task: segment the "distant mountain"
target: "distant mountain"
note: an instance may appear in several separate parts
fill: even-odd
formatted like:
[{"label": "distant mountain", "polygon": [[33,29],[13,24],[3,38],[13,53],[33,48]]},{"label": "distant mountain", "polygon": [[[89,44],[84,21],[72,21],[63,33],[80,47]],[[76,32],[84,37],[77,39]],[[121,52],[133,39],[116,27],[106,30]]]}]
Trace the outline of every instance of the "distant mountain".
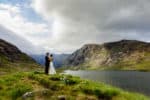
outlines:
[{"label": "distant mountain", "polygon": [[[64,63],[68,57],[70,55],[68,54],[53,54],[54,58],[54,66],[56,67],[60,67],[64,65]],[[36,60],[36,62],[42,65],[46,64],[45,63],[45,55],[30,55],[32,58]]]},{"label": "distant mountain", "polygon": [[134,70],[150,70],[150,43],[143,42],[134,40],[122,40],[120,41],[108,43],[105,43],[101,45],[97,44],[87,44],[85,45],[80,49],[76,51],[67,58],[66,62],[66,66],[74,66],[71,68],[78,69],[109,69]]},{"label": "distant mountain", "polygon": [[44,59],[44,55],[31,55],[33,54],[29,55],[39,64],[42,65],[44,65],[44,61],[45,63]]},{"label": "distant mountain", "polygon": [[0,40],[0,74],[2,73],[14,71],[21,71],[21,70],[23,71],[35,69],[37,68],[37,70],[39,66],[36,64],[35,60],[34,60],[26,54],[21,51],[15,46],[10,43],[7,42],[1,39]]}]

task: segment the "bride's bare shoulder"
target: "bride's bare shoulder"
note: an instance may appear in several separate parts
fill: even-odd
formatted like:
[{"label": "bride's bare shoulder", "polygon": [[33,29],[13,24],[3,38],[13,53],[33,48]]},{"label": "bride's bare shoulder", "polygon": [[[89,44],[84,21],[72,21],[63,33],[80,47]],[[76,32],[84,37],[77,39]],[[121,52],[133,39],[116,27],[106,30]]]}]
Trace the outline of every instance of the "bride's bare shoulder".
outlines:
[{"label": "bride's bare shoulder", "polygon": [[48,58],[51,60],[49,61],[53,61],[53,57]]},{"label": "bride's bare shoulder", "polygon": [[53,55],[51,53],[50,57],[50,61],[53,61]]}]

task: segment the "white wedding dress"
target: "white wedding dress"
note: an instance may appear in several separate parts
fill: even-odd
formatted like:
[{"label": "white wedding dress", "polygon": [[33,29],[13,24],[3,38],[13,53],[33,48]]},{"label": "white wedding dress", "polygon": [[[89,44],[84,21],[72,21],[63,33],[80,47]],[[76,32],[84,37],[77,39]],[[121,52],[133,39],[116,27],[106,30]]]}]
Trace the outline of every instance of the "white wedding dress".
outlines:
[{"label": "white wedding dress", "polygon": [[49,74],[56,74],[55,68],[53,62],[51,60],[50,64],[49,68],[50,66],[49,70]]}]

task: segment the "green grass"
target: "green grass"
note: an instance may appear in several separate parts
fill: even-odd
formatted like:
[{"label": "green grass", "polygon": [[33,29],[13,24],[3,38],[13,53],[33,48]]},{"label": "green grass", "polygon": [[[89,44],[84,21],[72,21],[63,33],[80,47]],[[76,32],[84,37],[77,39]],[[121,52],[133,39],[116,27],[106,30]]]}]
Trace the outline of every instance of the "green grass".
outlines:
[{"label": "green grass", "polygon": [[41,66],[37,64],[37,63],[32,60],[33,59],[24,54],[18,54],[19,60],[14,60],[14,61],[10,59],[10,58],[5,55],[0,53],[0,75],[3,75],[16,72],[32,71],[37,70],[41,70]]},{"label": "green grass", "polygon": [[3,63],[5,60],[5,63],[0,64],[0,75],[11,74],[9,73],[20,72],[33,71],[37,70],[41,70],[42,69],[41,66],[35,63],[31,63],[19,62],[7,62],[7,60],[2,59],[4,60]]},{"label": "green grass", "polygon": [[21,73],[22,72],[18,73],[7,75],[0,76],[0,100],[20,100],[24,99],[21,97],[27,92],[31,92],[34,94],[31,96],[27,97],[27,100],[37,100],[37,98],[41,100],[58,100],[58,96],[64,95],[66,98],[66,100],[88,100],[86,99],[93,100],[119,100],[150,100],[150,98],[147,97],[143,95],[135,93],[131,93],[126,91],[121,90],[121,89],[110,86],[103,83],[95,82],[87,80],[80,79],[79,77],[74,77],[70,75],[63,75],[59,74],[55,75],[46,75],[41,72],[27,72]]},{"label": "green grass", "polygon": [[25,74],[23,73],[24,74],[20,73],[17,73],[17,74],[1,76],[0,79],[0,84],[1,84],[0,88],[1,86],[0,91],[0,100],[15,100],[19,97],[20,97],[25,93],[28,91],[32,90],[32,84],[29,84],[28,81],[25,85],[24,81],[25,82],[23,78]]},{"label": "green grass", "polygon": [[[144,71],[150,71],[150,61],[148,60],[142,60],[144,61],[136,62],[132,61],[124,62],[119,62],[111,66],[101,66],[97,69],[104,70],[129,70]],[[91,70],[91,68],[88,69]]]}]

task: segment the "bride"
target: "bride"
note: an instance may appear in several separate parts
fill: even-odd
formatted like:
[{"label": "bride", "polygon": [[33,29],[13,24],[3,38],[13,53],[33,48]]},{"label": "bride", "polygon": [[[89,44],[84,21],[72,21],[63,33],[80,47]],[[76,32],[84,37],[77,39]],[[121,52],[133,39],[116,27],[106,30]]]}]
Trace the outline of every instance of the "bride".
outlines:
[{"label": "bride", "polygon": [[49,74],[56,74],[55,68],[53,62],[53,55],[51,53],[50,58],[50,64],[49,68],[50,66],[49,70]]}]

